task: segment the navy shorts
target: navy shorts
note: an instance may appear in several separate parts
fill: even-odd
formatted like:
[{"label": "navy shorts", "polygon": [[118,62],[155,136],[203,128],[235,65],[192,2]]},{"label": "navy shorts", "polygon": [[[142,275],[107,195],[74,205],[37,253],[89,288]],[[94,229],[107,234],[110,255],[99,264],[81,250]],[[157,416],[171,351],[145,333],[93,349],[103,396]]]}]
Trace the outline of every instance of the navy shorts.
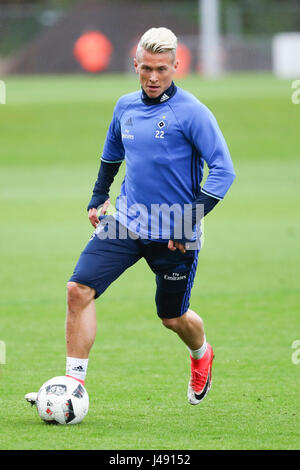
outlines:
[{"label": "navy shorts", "polygon": [[77,263],[70,281],[89,286],[96,291],[95,298],[99,297],[107,288],[116,279],[128,268],[143,257],[156,276],[156,294],[155,298],[157,309],[157,313],[160,318],[174,318],[182,315],[188,310],[191,291],[197,268],[199,250],[188,250],[183,254],[177,249],[173,252],[168,249],[168,243],[148,240],[139,238],[133,239],[129,237],[122,239],[118,238],[114,239],[100,239],[95,232],[81,254]]}]

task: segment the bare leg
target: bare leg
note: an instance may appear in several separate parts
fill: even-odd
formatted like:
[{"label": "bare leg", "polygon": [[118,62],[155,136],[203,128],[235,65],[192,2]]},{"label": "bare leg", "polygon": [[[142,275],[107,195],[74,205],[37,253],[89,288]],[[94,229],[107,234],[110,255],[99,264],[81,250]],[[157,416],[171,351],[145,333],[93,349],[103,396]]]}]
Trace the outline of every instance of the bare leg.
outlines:
[{"label": "bare leg", "polygon": [[179,317],[168,319],[166,318],[162,319],[163,325],[168,328],[177,333],[182,340],[191,350],[195,350],[199,349],[203,345],[205,336],[204,331],[204,327],[202,319],[193,311],[189,309],[185,314]]},{"label": "bare leg", "polygon": [[[204,345],[205,338],[203,322],[201,318],[196,313],[191,310],[187,310],[183,316],[169,319],[162,319],[163,325],[177,333],[178,335],[191,351],[191,373],[188,385],[188,402],[193,405],[199,404],[205,397],[209,391],[211,386],[212,368],[213,356],[214,358],[212,347],[208,344],[203,348],[205,351],[198,351]],[[194,357],[193,351],[197,351],[195,356],[202,355],[199,357]]]},{"label": "bare leg", "polygon": [[68,285],[67,311],[66,326],[66,339],[67,357],[83,358],[88,358],[90,350],[94,342],[96,334],[96,313],[94,296],[95,294],[95,290],[87,286],[73,282],[69,282]]}]

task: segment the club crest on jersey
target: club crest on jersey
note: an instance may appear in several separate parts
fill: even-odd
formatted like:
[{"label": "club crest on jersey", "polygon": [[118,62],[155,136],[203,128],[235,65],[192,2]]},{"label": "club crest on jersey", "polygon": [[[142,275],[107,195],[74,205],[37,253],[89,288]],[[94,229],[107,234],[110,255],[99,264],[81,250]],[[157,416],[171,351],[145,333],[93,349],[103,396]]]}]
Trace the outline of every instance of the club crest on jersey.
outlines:
[{"label": "club crest on jersey", "polygon": [[165,133],[167,129],[167,123],[165,120],[166,116],[164,114],[160,119],[155,121],[155,138],[158,139],[164,139],[165,137]]}]

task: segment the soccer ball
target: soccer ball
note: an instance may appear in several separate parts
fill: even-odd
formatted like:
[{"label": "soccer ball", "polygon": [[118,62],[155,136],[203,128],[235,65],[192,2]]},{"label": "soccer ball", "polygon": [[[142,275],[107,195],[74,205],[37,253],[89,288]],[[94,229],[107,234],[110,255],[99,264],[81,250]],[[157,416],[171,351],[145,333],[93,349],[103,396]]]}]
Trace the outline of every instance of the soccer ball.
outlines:
[{"label": "soccer ball", "polygon": [[80,382],[73,378],[65,376],[58,376],[49,380],[42,385],[38,393],[36,402],[38,414],[42,420],[50,424],[76,424],[82,421],[88,412],[89,404],[89,397],[85,388]]}]

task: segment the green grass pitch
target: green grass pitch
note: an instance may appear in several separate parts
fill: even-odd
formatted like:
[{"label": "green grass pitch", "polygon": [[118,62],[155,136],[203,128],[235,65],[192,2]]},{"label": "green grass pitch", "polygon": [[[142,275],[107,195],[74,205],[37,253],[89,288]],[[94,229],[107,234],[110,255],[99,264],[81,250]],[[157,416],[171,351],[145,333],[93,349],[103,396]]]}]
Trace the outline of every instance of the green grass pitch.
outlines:
[{"label": "green grass pitch", "polygon": [[[300,337],[299,321],[300,237],[299,202],[300,149],[299,144],[300,107],[291,103],[291,82],[277,80],[270,75],[232,75],[218,80],[206,81],[194,75],[176,83],[193,93],[213,111],[227,140],[238,176],[227,196],[205,220],[205,241],[191,298],[191,307],[203,317],[208,341],[214,346],[213,389],[201,405],[193,407],[187,403],[186,392],[189,375],[188,351],[175,334],[164,328],[156,316],[154,299],[155,285],[153,276],[143,259],[116,281],[97,302],[98,328],[96,341],[91,353],[86,384],[90,397],[90,410],[84,421],[76,426],[48,426],[40,420],[35,409],[28,406],[23,397],[28,391],[37,391],[43,382],[65,372],[65,344],[64,339],[66,283],[82,250],[92,233],[86,210],[98,169],[102,147],[115,102],[120,95],[138,88],[136,76],[12,77],[6,79],[7,105],[0,105],[0,204],[1,216],[0,249],[1,260],[0,339],[6,346],[6,364],[1,365],[0,390],[0,449],[299,449],[300,437],[299,403],[300,365],[292,363],[292,343]],[[113,184],[111,195],[114,202],[124,172],[124,167]]]}]

